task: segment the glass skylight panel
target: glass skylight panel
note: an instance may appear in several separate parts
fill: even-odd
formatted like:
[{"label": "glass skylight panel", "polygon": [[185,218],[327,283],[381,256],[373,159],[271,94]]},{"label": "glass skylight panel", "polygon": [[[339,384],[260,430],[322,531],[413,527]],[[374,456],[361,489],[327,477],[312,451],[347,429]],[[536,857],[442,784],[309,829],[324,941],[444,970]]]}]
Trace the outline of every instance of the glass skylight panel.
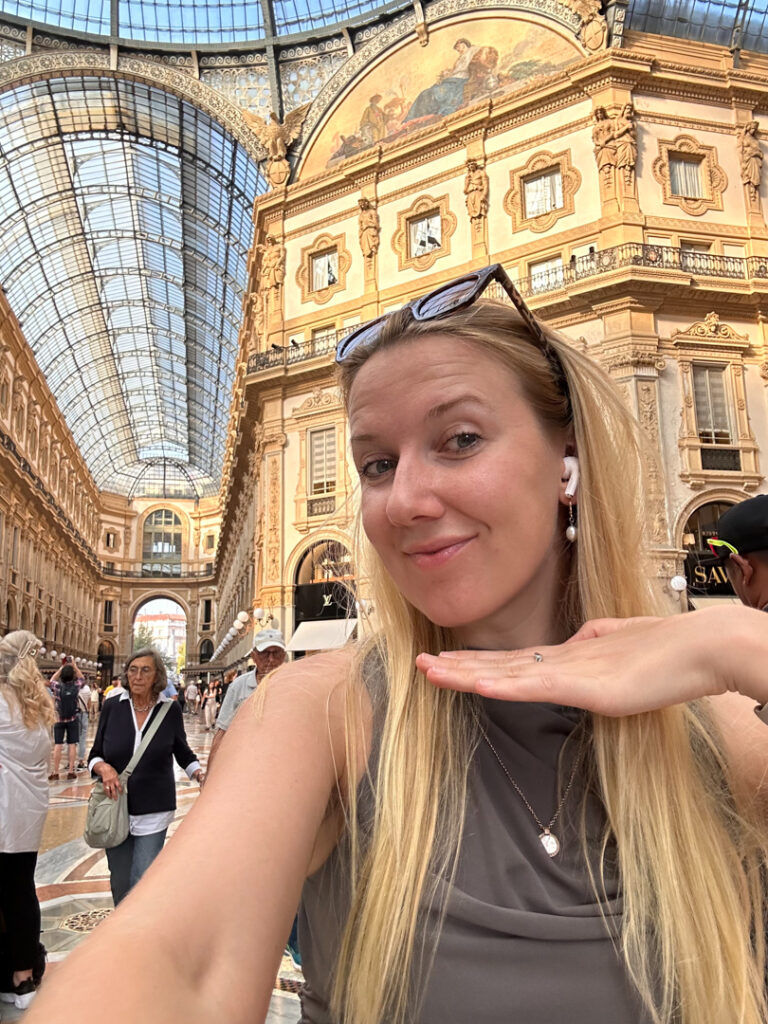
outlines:
[{"label": "glass skylight panel", "polygon": [[347,20],[380,8],[383,4],[373,3],[368,0],[273,0],[273,8],[277,33],[298,32]]},{"label": "glass skylight panel", "polygon": [[744,28],[741,47],[764,52],[768,51],[768,37],[766,33],[766,20],[767,0],[753,0],[747,3],[741,0],[665,0],[664,4],[653,0],[631,0],[626,23],[630,29],[703,41],[729,47],[733,40],[733,29],[738,23]]},{"label": "glass skylight panel", "polygon": [[192,0],[128,0],[119,0],[119,36],[128,39],[169,43],[186,43],[191,45],[206,43],[223,43],[256,39],[264,35],[260,4],[252,0],[235,2],[226,0],[216,3],[201,4]]},{"label": "glass skylight panel", "polygon": [[2,0],[1,12],[25,19],[80,32],[96,34],[110,34],[110,7],[109,0]]}]

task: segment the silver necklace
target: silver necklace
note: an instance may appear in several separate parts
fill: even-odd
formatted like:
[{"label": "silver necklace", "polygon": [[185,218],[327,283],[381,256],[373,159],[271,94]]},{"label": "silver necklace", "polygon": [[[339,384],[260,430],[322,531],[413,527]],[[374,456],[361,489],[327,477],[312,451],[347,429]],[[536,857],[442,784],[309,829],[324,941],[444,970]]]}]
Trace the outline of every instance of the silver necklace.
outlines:
[{"label": "silver necklace", "polygon": [[144,713],[150,710],[155,704],[150,703],[145,706],[140,706],[132,701],[132,703],[134,710],[139,713]]},{"label": "silver necklace", "polygon": [[476,720],[480,732],[512,786],[521,799],[541,831],[538,837],[544,849],[550,858],[554,858],[560,852],[561,846],[560,842],[556,835],[551,831],[558,819],[574,782],[581,761],[583,750],[583,740],[574,762],[568,782],[553,816],[547,825],[543,824],[518,784],[511,775],[478,718]]}]

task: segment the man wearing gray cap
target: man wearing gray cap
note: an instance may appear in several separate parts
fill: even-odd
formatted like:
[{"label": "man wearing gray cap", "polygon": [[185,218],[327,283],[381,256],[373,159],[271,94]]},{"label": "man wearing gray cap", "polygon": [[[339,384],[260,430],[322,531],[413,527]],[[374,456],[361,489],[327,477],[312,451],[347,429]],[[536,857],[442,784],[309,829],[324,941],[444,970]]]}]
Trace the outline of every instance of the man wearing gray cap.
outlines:
[{"label": "man wearing gray cap", "polygon": [[252,651],[254,669],[234,679],[229,688],[220,708],[208,761],[209,772],[216,751],[224,733],[229,727],[239,707],[255,690],[261,677],[279,667],[284,663],[286,656],[286,644],[282,632],[277,629],[263,629],[255,635]]}]

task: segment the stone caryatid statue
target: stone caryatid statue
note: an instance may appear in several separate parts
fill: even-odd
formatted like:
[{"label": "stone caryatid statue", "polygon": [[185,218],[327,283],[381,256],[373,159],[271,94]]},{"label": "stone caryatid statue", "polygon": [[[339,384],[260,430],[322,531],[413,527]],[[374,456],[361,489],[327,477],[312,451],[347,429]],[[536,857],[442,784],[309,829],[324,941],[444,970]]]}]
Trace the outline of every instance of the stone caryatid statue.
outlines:
[{"label": "stone caryatid statue", "polygon": [[380,243],[380,221],[377,209],[368,197],[363,196],[358,200],[359,210],[359,240],[362,253],[366,259],[372,259],[378,251]]},{"label": "stone caryatid statue", "polygon": [[763,161],[764,157],[757,137],[758,121],[750,120],[739,130],[738,138],[741,178],[748,191],[750,199],[757,199],[761,180]]},{"label": "stone caryatid statue", "polygon": [[609,183],[617,161],[613,120],[609,118],[604,107],[600,106],[594,109],[594,124],[592,130],[592,139],[595,158],[600,176],[602,181]]},{"label": "stone caryatid statue", "polygon": [[464,191],[467,210],[471,221],[479,221],[486,217],[488,212],[489,182],[487,174],[481,165],[474,158],[467,161],[467,171],[464,183]]},{"label": "stone caryatid statue", "polygon": [[257,245],[257,251],[261,252],[260,281],[262,291],[267,292],[279,289],[283,283],[285,275],[286,248],[273,234],[267,234],[263,244]]},{"label": "stone caryatid statue", "polygon": [[267,160],[265,172],[270,185],[275,188],[284,185],[290,173],[290,166],[287,159],[288,149],[298,136],[311,103],[306,103],[289,112],[282,123],[274,112],[270,113],[268,121],[250,111],[244,111],[243,115],[246,122],[256,135],[267,154]]},{"label": "stone caryatid statue", "polygon": [[612,119],[612,131],[615,142],[616,166],[627,190],[631,189],[634,183],[638,149],[634,106],[630,103],[626,103],[622,108],[620,113]]}]

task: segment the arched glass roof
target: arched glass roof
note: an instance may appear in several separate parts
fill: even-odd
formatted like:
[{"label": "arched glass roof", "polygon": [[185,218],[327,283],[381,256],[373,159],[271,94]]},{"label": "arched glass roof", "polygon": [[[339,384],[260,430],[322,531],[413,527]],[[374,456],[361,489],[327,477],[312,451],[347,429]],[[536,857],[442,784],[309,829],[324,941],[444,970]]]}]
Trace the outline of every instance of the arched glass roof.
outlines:
[{"label": "arched glass roof", "polygon": [[0,0],[0,13],[70,31],[100,35],[138,43],[179,44],[191,46],[227,44],[259,40],[266,35],[280,35],[310,32],[380,10],[409,6],[408,0],[383,3],[375,0],[239,0],[114,0],[22,0]]},{"label": "arched glass roof", "polygon": [[761,52],[768,52],[768,0],[662,0],[629,0],[627,27],[635,30],[678,37]]},{"label": "arched glass roof", "polygon": [[0,94],[0,284],[99,488],[133,496],[193,497],[218,493],[252,228],[252,203],[265,184],[248,153],[202,110],[154,86],[112,78],[71,77],[34,82]]}]

